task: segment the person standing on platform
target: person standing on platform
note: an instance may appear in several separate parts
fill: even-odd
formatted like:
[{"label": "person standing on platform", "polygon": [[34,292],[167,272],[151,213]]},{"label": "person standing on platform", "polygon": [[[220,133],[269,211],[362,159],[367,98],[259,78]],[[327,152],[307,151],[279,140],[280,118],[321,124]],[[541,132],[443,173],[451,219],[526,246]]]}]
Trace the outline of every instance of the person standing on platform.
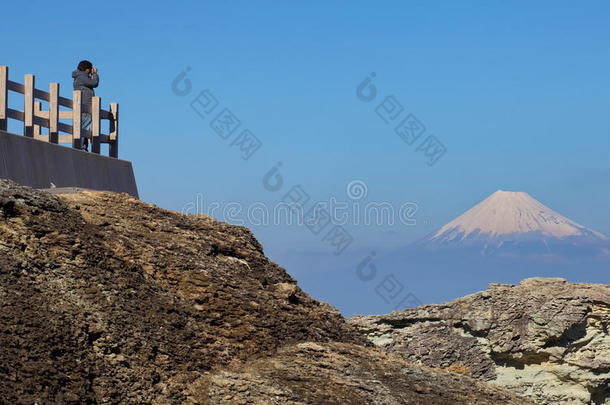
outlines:
[{"label": "person standing on platform", "polygon": [[[86,105],[91,106],[91,101],[95,93],[94,89],[98,87],[99,83],[99,76],[97,68],[95,68],[91,62],[87,60],[79,62],[77,69],[72,74],[74,90],[80,90],[82,105]],[[91,131],[92,118],[91,114],[87,112],[83,112],[81,116],[81,128]],[[89,138],[81,136],[80,141],[75,141],[74,147],[83,150],[88,151]]]}]

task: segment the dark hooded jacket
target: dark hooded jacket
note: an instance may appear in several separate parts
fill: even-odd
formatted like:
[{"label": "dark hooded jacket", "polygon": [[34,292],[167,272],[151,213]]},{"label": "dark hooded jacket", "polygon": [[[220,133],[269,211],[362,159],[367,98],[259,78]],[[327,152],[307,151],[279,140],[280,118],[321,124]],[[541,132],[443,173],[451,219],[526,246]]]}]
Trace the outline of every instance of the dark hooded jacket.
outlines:
[{"label": "dark hooded jacket", "polygon": [[84,71],[76,70],[71,74],[74,79],[73,85],[74,90],[81,90],[82,98],[82,104],[91,104],[91,100],[93,96],[95,96],[94,88],[98,87],[99,81],[99,75],[96,73],[92,73],[90,74]]}]

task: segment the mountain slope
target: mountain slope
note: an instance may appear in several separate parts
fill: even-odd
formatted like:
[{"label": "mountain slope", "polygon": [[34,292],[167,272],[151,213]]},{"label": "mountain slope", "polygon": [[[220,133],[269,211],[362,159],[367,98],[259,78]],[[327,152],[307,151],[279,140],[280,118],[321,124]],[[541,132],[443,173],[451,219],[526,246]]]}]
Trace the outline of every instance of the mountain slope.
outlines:
[{"label": "mountain slope", "polygon": [[512,192],[499,190],[466,212],[445,225],[429,237],[419,242],[416,246],[431,250],[446,250],[467,249],[482,256],[505,256],[509,257],[530,256],[554,256],[572,258],[598,256],[610,257],[610,239],[601,233],[594,231],[564,217],[523,192]]}]

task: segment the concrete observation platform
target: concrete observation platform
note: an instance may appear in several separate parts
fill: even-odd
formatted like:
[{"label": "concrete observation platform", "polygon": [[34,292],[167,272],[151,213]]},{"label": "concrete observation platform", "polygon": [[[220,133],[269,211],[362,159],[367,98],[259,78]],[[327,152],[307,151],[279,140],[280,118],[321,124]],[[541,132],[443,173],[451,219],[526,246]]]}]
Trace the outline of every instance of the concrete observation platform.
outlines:
[{"label": "concrete observation platform", "polygon": [[135,178],[131,162],[54,144],[23,136],[0,131],[0,178],[6,178],[26,186],[39,189],[61,188],[70,189],[86,189],[127,193],[137,198],[139,197]]}]

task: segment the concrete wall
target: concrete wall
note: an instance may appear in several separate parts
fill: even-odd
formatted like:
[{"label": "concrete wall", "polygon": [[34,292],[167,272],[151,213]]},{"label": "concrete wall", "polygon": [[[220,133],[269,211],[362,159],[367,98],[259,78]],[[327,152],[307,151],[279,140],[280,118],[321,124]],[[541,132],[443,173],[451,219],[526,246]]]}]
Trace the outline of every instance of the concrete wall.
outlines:
[{"label": "concrete wall", "polygon": [[7,178],[25,186],[44,189],[51,187],[51,182],[57,187],[76,187],[97,190],[124,192],[138,198],[137,186],[131,162],[90,153],[21,136],[0,131],[0,178]]}]

